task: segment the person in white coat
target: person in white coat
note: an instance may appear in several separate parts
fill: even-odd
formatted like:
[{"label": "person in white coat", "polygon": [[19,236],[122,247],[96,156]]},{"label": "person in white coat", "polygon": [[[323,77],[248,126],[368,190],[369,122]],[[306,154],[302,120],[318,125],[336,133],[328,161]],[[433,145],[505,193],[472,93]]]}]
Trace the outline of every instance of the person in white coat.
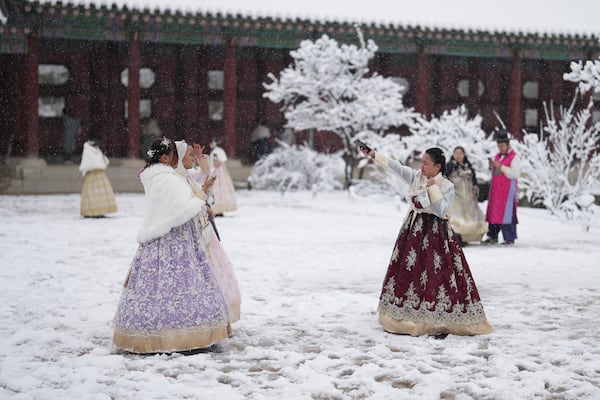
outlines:
[{"label": "person in white coat", "polygon": [[129,269],[115,317],[113,343],[118,350],[136,353],[183,352],[208,347],[228,337],[228,320],[227,307],[221,290],[208,262],[208,255],[201,243],[198,219],[205,206],[204,201],[195,196],[190,186],[179,177],[175,169],[179,160],[174,143],[166,138],[154,140],[147,153],[149,162],[140,175],[145,194],[145,204],[143,224],[137,235],[138,249]]}]

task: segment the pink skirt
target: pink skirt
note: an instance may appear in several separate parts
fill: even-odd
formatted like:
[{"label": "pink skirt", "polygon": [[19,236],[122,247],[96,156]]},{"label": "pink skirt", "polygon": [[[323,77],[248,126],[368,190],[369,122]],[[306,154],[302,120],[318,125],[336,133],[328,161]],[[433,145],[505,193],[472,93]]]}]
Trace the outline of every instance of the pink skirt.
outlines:
[{"label": "pink skirt", "polygon": [[232,265],[216,235],[213,234],[208,246],[209,263],[224,297],[227,308],[228,318],[228,322],[231,323],[238,321],[240,317],[241,294],[237,278]]},{"label": "pink skirt", "polygon": [[225,212],[237,211],[237,204],[233,182],[224,163],[216,170],[217,177],[212,187],[212,191],[215,198],[215,203],[211,207],[215,214],[222,214]]}]

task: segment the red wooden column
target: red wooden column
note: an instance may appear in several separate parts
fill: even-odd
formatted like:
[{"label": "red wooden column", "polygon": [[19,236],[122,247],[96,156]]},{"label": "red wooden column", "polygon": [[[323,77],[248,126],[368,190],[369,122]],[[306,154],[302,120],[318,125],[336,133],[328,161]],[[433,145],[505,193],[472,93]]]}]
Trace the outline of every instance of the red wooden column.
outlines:
[{"label": "red wooden column", "polygon": [[141,93],[140,88],[140,68],[141,62],[139,36],[139,32],[133,32],[129,40],[128,63],[128,110],[127,114],[128,118],[127,124],[128,136],[128,141],[127,156],[130,158],[140,158],[140,97]]},{"label": "red wooden column", "polygon": [[225,43],[224,74],[224,100],[223,120],[224,140],[223,147],[228,156],[234,157],[236,153],[236,105],[237,101],[236,84],[236,50],[231,38]]},{"label": "red wooden column", "polygon": [[[563,104],[563,72],[557,68],[555,64],[551,61],[540,61],[540,94],[539,98],[540,102],[539,107],[539,117],[540,121],[546,121],[546,115],[544,109],[544,102],[548,107],[548,111],[550,111],[550,104]],[[554,107],[554,118],[560,118],[560,111],[559,107]],[[569,102],[568,98],[565,103]]]},{"label": "red wooden column", "polygon": [[206,147],[213,137],[209,134],[208,99],[208,76],[207,53],[206,47],[200,47],[198,50],[197,63],[198,71],[197,69],[198,78],[198,90],[196,95],[198,100],[198,106],[196,116],[199,129],[196,133],[195,142],[200,143]]},{"label": "red wooden column", "polygon": [[198,132],[198,127],[196,122],[197,114],[197,98],[196,94],[198,89],[197,61],[194,57],[198,50],[192,46],[185,46],[179,50],[177,61],[178,64],[176,68],[177,74],[177,78],[175,83],[179,98],[177,100],[178,115],[176,127],[177,129],[177,138],[182,138],[189,143],[198,143],[196,136]]},{"label": "red wooden column", "polygon": [[521,139],[522,135],[521,131],[522,127],[522,104],[521,99],[522,77],[521,55],[519,50],[516,50],[513,56],[512,60],[509,90],[508,127],[509,132],[517,139]]},{"label": "red wooden column", "polygon": [[103,54],[102,67],[105,71],[106,86],[106,90],[103,94],[105,115],[104,129],[106,141],[106,148],[108,151],[108,156],[117,157],[121,157],[128,154],[128,137],[123,138],[121,133],[124,115],[123,106],[119,97],[119,91],[120,80],[111,79],[112,76],[120,77],[121,67],[120,63],[114,62],[113,55],[119,55],[119,48],[117,42],[107,42],[102,45],[103,49],[101,54]]},{"label": "red wooden column", "polygon": [[109,112],[110,108],[109,97],[110,74],[107,67],[107,61],[110,57],[105,45],[100,45],[91,49],[91,58],[92,72],[97,78],[90,81],[90,125],[91,135],[95,136],[101,140],[103,149],[106,154],[110,156],[114,156],[112,139],[109,133],[115,130],[108,122],[115,119],[110,117],[111,113]]},{"label": "red wooden column", "polygon": [[[551,97],[552,101],[556,104],[568,104],[569,98],[564,98],[564,85],[563,72],[560,66],[549,64],[550,71],[548,75],[551,80],[552,90]],[[560,114],[555,116],[560,117]],[[556,112],[559,110],[555,110],[555,114]],[[544,116],[543,112],[541,115]]]},{"label": "red wooden column", "polygon": [[469,59],[469,95],[467,101],[467,109],[469,118],[473,118],[481,112],[479,93],[479,74],[480,66],[479,59],[475,58]]},{"label": "red wooden column", "polygon": [[415,90],[415,110],[427,118],[429,118],[431,114],[431,105],[429,101],[431,94],[431,62],[423,47],[420,47],[416,55],[417,60]]},{"label": "red wooden column", "polygon": [[38,68],[40,58],[39,49],[39,38],[36,32],[31,32],[28,37],[28,52],[24,60],[24,74],[23,78],[24,106],[25,155],[29,158],[35,158],[39,157],[40,141],[40,130],[38,108],[39,91]]}]

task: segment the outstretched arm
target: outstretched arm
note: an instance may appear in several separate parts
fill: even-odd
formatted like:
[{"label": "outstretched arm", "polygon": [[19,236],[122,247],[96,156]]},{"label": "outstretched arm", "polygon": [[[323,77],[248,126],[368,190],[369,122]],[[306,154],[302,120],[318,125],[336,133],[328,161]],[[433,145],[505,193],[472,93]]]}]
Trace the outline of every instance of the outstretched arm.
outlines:
[{"label": "outstretched arm", "polygon": [[369,148],[359,145],[359,150],[366,156],[375,160],[375,162],[385,167],[389,168],[396,173],[403,179],[409,183],[411,183],[414,177],[414,171],[409,167],[403,165],[396,161],[391,160]]},{"label": "outstretched arm", "polygon": [[385,167],[390,169],[397,174],[404,180],[409,183],[411,183],[414,177],[414,173],[413,169],[402,164],[394,160],[389,159],[383,155],[373,150],[369,151],[369,156],[375,160],[375,162]]}]

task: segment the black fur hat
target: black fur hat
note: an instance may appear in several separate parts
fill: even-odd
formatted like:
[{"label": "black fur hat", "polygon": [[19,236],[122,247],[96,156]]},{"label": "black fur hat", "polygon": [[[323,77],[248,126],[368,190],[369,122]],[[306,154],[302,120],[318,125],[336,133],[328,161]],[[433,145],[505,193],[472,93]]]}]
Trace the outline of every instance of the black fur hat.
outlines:
[{"label": "black fur hat", "polygon": [[509,143],[510,140],[508,136],[508,132],[504,128],[500,128],[498,132],[496,132],[495,137],[494,136],[496,142],[499,143]]}]

